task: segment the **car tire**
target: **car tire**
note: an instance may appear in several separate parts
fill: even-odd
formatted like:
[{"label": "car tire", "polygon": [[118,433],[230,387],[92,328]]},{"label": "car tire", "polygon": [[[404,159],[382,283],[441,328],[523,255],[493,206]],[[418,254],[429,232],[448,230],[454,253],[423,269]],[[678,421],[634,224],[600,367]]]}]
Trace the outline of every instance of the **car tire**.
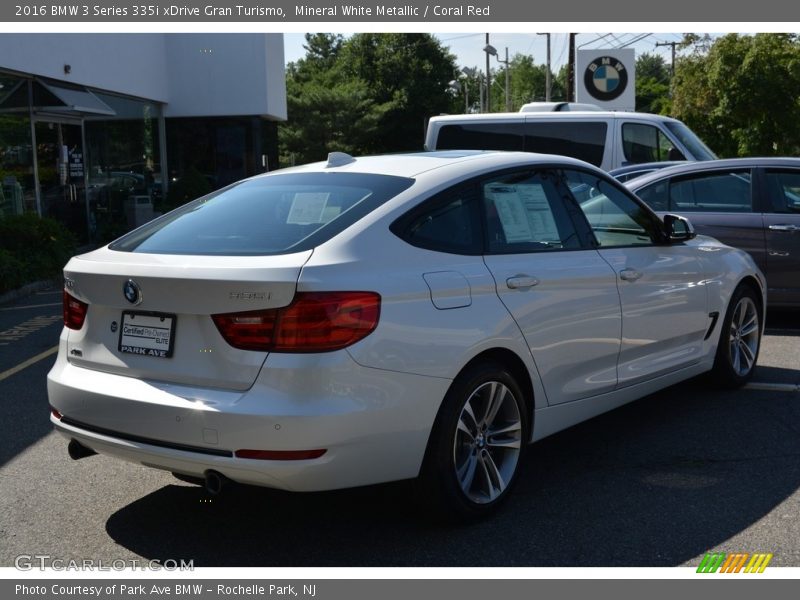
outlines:
[{"label": "car tire", "polygon": [[522,456],[529,437],[529,413],[522,389],[512,374],[501,365],[494,362],[484,362],[467,367],[454,381],[444,399],[432,431],[420,478],[418,499],[428,508],[433,507],[436,515],[450,521],[470,521],[490,514],[507,498],[516,478]]},{"label": "car tire", "polygon": [[711,375],[711,379],[717,386],[729,389],[741,387],[751,378],[754,372],[761,344],[761,321],[762,315],[759,297],[751,285],[743,284],[735,290],[722,323],[719,342]]}]

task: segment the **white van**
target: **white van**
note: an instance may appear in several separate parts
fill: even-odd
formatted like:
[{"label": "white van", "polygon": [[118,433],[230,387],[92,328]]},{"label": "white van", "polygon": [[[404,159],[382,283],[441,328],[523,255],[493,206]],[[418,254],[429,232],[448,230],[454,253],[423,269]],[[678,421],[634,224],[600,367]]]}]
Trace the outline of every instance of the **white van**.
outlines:
[{"label": "white van", "polygon": [[663,161],[716,159],[714,153],[681,121],[663,116],[645,113],[606,111],[567,111],[563,112],[531,112],[433,116],[428,123],[425,146],[427,150],[465,149],[508,150],[535,152],[564,155],[584,160],[607,171],[627,165]]}]

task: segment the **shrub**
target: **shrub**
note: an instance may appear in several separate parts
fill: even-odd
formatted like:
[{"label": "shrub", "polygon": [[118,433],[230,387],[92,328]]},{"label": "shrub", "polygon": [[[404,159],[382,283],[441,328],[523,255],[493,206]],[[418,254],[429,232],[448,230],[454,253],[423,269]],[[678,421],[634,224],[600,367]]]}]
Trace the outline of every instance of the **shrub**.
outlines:
[{"label": "shrub", "polygon": [[11,216],[0,219],[0,293],[16,288],[28,282],[56,277],[77,248],[75,237],[67,228],[58,222],[48,218],[41,218],[34,214],[24,214]]}]

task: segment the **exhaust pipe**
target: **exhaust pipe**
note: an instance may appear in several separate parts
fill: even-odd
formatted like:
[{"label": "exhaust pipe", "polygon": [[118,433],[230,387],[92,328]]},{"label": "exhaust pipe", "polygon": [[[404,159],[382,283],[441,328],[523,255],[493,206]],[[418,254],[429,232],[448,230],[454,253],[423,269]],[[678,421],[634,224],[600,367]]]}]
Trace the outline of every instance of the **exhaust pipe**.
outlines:
[{"label": "exhaust pipe", "polygon": [[233,482],[222,474],[213,470],[205,471],[204,487],[209,495],[216,496],[220,494],[224,488],[229,487]]},{"label": "exhaust pipe", "polygon": [[77,460],[97,454],[95,451],[81,444],[75,439],[71,439],[68,445],[68,454],[73,460]]}]

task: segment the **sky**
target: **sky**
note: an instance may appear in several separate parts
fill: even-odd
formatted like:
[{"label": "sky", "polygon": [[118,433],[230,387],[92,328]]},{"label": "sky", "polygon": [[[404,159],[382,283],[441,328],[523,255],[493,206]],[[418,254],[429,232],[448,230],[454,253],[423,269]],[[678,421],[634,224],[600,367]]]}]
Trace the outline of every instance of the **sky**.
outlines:
[{"label": "sky", "polygon": [[[656,47],[655,43],[678,41],[682,39],[682,33],[640,33],[627,32],[614,34],[602,33],[578,33],[576,40],[576,47],[588,49],[630,47],[635,49],[637,56],[645,52],[658,54],[664,57],[668,64],[671,60],[671,50],[668,46]],[[486,54],[482,51],[486,44],[485,33],[450,32],[432,34],[457,57],[457,64],[461,67],[479,67],[482,71],[485,67]],[[490,33],[490,44],[496,48],[502,60],[507,46],[510,59],[516,54],[533,54],[535,63],[543,65],[546,61],[546,36],[534,33]],[[551,38],[551,59],[552,69],[556,72],[567,60],[568,33],[552,33]],[[285,63],[297,60],[305,55],[303,47],[304,33],[284,33]],[[500,66],[493,56],[490,63],[493,68]]]}]

